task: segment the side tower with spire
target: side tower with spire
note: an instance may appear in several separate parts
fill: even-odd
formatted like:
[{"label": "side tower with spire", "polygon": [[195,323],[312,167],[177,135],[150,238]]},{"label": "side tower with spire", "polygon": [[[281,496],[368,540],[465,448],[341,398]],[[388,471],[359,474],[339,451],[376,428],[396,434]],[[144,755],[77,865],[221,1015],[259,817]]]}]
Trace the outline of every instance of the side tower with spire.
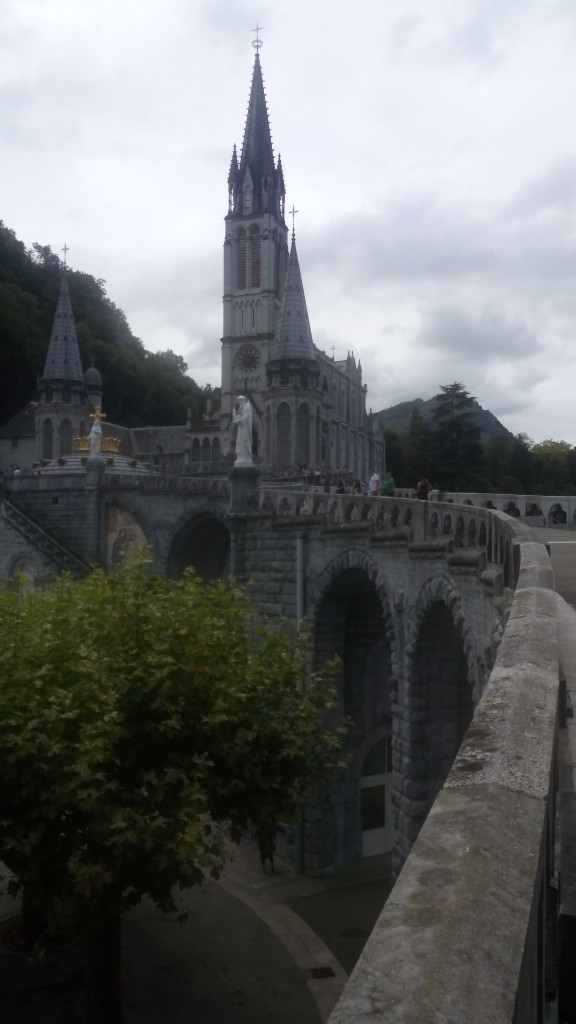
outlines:
[{"label": "side tower with spire", "polygon": [[267,387],[264,393],[264,460],[266,464],[280,467],[294,465],[317,467],[328,464],[326,454],[329,449],[330,402],[322,387],[321,367],[316,355],[309,321],[293,229],[285,288],[277,322],[274,340],[266,369]]},{"label": "side tower with spire", "polygon": [[228,178],[229,207],[225,222],[222,363],[222,432],[224,436],[224,450],[231,445],[231,427],[234,398],[240,393],[246,395],[253,408],[254,456],[262,457],[263,415],[263,392],[266,386],[265,366],[270,356],[285,282],[288,255],[286,222],[284,218],[285,190],[281,159],[275,162],[259,54],[261,42],[258,37],[255,42],[256,54],[240,160],[234,147]]},{"label": "side tower with spire", "polygon": [[94,367],[83,373],[66,271],[62,278],[50,340],[43,371],[38,380],[38,401],[36,412],[37,461],[62,457],[73,451],[73,438],[87,433],[89,429],[89,412],[95,408],[100,407],[102,398],[102,381],[99,371]]}]

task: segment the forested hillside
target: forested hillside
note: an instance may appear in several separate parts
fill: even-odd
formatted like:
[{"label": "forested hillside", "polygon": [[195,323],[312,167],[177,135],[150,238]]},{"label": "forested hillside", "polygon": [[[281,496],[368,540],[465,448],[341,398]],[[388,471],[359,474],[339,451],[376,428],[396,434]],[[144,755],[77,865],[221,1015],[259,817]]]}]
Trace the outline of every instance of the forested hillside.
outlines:
[{"label": "forested hillside", "polygon": [[489,411],[483,410],[460,382],[440,386],[440,392],[426,403],[419,399],[396,406],[373,415],[385,439],[387,468],[392,474],[397,486],[414,488],[418,479],[425,476],[440,490],[454,490],[511,493],[560,494],[576,494],[576,449],[567,442],[548,439],[535,445],[526,434],[512,435]]},{"label": "forested hillside", "polygon": [[[94,363],[102,375],[104,386],[104,405],[109,421],[129,426],[183,424],[190,406],[194,417],[204,411],[205,394],[186,373],[187,367],[183,359],[172,352],[150,353],[132,333],[124,314],[107,296],[103,283],[90,275],[68,268],[69,284],[82,362],[85,370]],[[36,244],[28,250],[0,220],[0,424],[4,423],[37,394],[37,376],[42,372],[54,316],[64,265],[48,246]]]},{"label": "forested hillside", "polygon": [[[384,429],[393,431],[402,437],[408,437],[412,420],[412,414],[416,411],[426,425],[430,427],[434,425],[434,415],[438,405],[438,396],[425,401],[420,398],[410,401],[406,401],[386,409],[376,414]],[[494,437],[503,437],[512,438],[512,433],[488,410],[484,408],[473,398],[468,411],[469,421],[480,430],[480,440],[485,443]]]}]

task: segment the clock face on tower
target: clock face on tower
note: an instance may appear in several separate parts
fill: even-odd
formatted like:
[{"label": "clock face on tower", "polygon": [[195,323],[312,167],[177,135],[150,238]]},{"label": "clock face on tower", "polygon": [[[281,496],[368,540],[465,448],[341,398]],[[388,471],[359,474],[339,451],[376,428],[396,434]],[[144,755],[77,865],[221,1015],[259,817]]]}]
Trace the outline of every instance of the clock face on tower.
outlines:
[{"label": "clock face on tower", "polygon": [[248,346],[243,348],[238,357],[238,361],[241,368],[246,371],[254,371],[258,366],[260,358],[258,350],[253,346]]}]

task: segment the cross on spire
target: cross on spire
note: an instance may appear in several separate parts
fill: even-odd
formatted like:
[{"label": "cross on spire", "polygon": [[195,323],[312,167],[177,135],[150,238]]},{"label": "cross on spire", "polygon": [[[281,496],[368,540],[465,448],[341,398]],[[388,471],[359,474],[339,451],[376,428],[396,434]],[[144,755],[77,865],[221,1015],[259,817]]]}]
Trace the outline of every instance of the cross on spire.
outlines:
[{"label": "cross on spire", "polygon": [[66,269],[67,265],[67,253],[69,250],[69,248],[66,243],[65,244],[61,251],[65,252],[64,253],[64,266]]},{"label": "cross on spire", "polygon": [[256,51],[257,55],[259,55],[259,49],[263,46],[263,42],[259,39],[259,33],[262,29],[262,26],[259,26],[258,21],[255,28],[252,32],[256,34],[256,38],[251,42]]},{"label": "cross on spire", "polygon": [[295,216],[299,211],[295,209],[294,205],[293,203],[292,209],[288,212],[291,217],[292,215],[292,237],[294,240],[295,236]]}]

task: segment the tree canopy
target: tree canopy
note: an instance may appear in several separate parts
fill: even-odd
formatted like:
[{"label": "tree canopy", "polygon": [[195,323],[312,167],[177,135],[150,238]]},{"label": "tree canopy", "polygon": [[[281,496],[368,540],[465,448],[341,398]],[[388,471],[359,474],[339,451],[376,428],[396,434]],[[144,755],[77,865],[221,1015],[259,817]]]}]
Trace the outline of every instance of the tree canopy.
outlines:
[{"label": "tree canopy", "polygon": [[324,673],[310,673],[307,636],[260,622],[244,592],[219,583],[204,586],[190,573],[180,582],[169,582],[153,574],[148,558],[139,557],[107,573],[97,570],[82,582],[64,577],[49,592],[0,589],[0,771],[3,782],[0,798],[0,858],[14,874],[11,891],[22,890],[35,928],[38,921],[49,931],[68,925],[95,934],[146,894],[163,910],[174,909],[173,889],[191,886],[222,869],[228,843],[252,820],[278,820],[290,815],[336,759],[340,741],[338,733],[325,729],[325,717],[334,697]]}]

